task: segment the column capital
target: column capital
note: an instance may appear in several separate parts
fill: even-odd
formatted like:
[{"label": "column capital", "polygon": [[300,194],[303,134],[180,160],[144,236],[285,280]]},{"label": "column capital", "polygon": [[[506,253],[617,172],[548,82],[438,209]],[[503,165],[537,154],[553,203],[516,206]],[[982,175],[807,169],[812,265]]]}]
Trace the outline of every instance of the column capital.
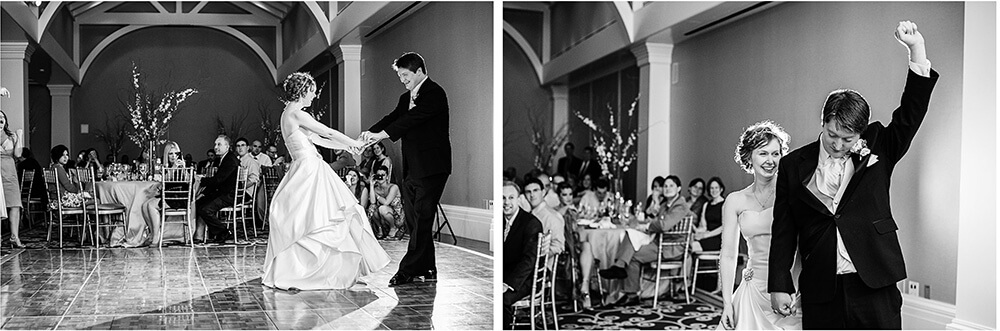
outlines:
[{"label": "column capital", "polygon": [[336,45],[330,48],[335,58],[335,62],[338,64],[342,63],[346,61],[361,61],[361,53],[362,45]]},{"label": "column capital", "polygon": [[669,64],[672,60],[672,51],[675,45],[669,44],[645,42],[632,46],[631,51],[636,57],[638,66],[642,67],[651,64]]},{"label": "column capital", "polygon": [[553,100],[568,100],[568,86],[563,84],[555,84],[549,86]]},{"label": "column capital", "polygon": [[0,58],[5,59],[18,59],[30,61],[31,56],[35,50],[35,46],[27,42],[0,42]]},{"label": "column capital", "polygon": [[50,92],[50,95],[54,97],[57,96],[67,96],[67,97],[72,95],[72,90],[75,86],[71,84],[51,84],[47,86]]}]

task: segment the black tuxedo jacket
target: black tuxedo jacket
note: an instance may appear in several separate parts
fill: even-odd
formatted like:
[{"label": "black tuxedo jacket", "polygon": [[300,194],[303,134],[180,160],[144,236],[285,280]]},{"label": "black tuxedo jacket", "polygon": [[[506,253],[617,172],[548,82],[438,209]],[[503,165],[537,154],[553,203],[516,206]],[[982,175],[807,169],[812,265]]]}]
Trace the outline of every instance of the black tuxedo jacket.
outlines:
[{"label": "black tuxedo jacket", "polygon": [[521,209],[515,217],[503,246],[504,253],[503,276],[503,282],[513,288],[515,292],[522,292],[530,288],[534,265],[537,256],[538,234],[542,232],[542,226],[539,220],[529,212]]},{"label": "black tuxedo jacket", "polygon": [[206,177],[201,180],[201,186],[205,188],[203,192],[205,198],[215,199],[221,196],[233,196],[238,173],[237,172],[240,162],[237,158],[235,151],[229,151],[222,159],[217,171],[213,177]]},{"label": "black tuxedo jacket", "polygon": [[403,93],[399,98],[396,108],[369,129],[370,132],[385,131],[393,142],[402,138],[402,154],[403,174],[404,178],[422,178],[434,175],[451,173],[451,150],[449,134],[449,110],[446,92],[436,83],[428,77],[418,89],[414,109],[409,109],[410,92]]},{"label": "black tuxedo jacket", "polygon": [[[769,262],[768,292],[795,292],[790,272],[797,244],[803,259],[799,282],[802,301],[816,303],[832,301],[835,292],[837,261],[837,229],[860,277],[868,287],[877,288],[893,285],[906,276],[904,263],[896,232],[897,226],[890,209],[889,190],[893,169],[909,148],[910,144],[926,114],[932,91],[939,74],[932,70],[929,78],[909,72],[899,106],[892,114],[892,120],[888,127],[879,122],[871,123],[861,136],[867,143],[871,153],[863,157],[853,153],[851,157],[855,170],[835,212],[831,213],[826,207],[807,187],[817,168],[820,145],[817,141],[791,152],[780,161],[777,183]],[[877,161],[870,165],[874,157]]]},{"label": "black tuxedo jacket", "polygon": [[576,177],[582,163],[581,159],[578,158],[572,155],[568,155],[563,157],[558,160],[557,165],[557,174],[568,176],[572,176]]},{"label": "black tuxedo jacket", "polygon": [[578,177],[576,178],[582,179],[585,174],[590,174],[592,181],[596,181],[602,174],[602,169],[599,161],[593,158],[587,165],[586,169],[582,169],[585,160],[581,160],[574,171],[574,175]]}]

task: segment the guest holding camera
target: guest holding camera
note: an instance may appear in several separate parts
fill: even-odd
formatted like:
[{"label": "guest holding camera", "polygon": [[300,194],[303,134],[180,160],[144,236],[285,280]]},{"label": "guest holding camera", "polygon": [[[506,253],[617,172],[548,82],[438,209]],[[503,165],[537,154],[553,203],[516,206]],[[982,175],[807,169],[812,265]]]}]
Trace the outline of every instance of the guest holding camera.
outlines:
[{"label": "guest holding camera", "polygon": [[389,182],[389,171],[387,167],[382,166],[377,169],[372,177],[369,192],[371,192],[372,201],[368,211],[370,219],[379,226],[381,234],[377,238],[385,238],[389,236],[390,230],[394,225],[396,229],[394,239],[401,240],[406,232],[403,228],[403,215],[400,191],[398,186]]}]

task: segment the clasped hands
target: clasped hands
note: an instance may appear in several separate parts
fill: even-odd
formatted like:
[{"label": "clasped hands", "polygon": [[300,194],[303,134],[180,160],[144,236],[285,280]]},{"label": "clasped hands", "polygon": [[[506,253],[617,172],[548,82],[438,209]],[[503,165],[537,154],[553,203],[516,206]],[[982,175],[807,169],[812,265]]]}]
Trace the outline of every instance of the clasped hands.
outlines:
[{"label": "clasped hands", "polygon": [[380,141],[389,138],[389,135],[383,131],[373,133],[369,131],[363,131],[356,140],[359,145],[349,148],[348,151],[353,154],[361,154],[363,150]]}]

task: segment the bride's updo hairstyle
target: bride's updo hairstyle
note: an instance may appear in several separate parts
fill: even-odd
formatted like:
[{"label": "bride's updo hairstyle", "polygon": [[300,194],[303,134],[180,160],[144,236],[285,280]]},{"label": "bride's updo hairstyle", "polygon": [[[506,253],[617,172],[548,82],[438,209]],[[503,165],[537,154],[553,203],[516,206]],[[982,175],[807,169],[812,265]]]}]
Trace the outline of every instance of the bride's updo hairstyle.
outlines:
[{"label": "bride's updo hairstyle", "polygon": [[310,88],[316,89],[316,84],[312,76],[307,73],[301,72],[296,72],[289,75],[282,84],[282,92],[281,101],[288,103],[289,102],[293,102],[302,98],[307,94]]},{"label": "bride's updo hairstyle", "polygon": [[754,124],[745,129],[741,136],[738,144],[735,150],[734,160],[746,173],[753,173],[751,161],[752,152],[757,149],[765,146],[773,139],[777,139],[781,150],[782,155],[787,154],[789,149],[790,136],[778,125],[770,120],[766,120]]}]

